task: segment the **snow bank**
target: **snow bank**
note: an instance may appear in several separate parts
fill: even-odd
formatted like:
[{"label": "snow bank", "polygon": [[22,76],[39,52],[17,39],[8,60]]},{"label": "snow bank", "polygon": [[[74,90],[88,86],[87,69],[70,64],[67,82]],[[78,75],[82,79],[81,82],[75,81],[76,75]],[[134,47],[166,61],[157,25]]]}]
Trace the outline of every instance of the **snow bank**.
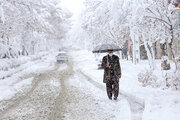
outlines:
[{"label": "snow bank", "polygon": [[[2,69],[0,71],[0,101],[5,100],[7,100],[11,98],[16,94],[19,93],[23,93],[25,88],[31,87],[31,86],[33,79],[32,74],[37,75],[42,72],[46,70],[49,70],[54,68],[54,64],[56,60],[55,55],[58,53],[54,51],[49,51],[51,52],[46,52],[31,56],[27,56],[15,59],[10,59],[6,61],[4,60],[0,60],[3,61],[4,61],[4,66],[0,68],[6,68],[6,70]],[[27,77],[29,76],[30,78]],[[14,62],[15,61],[17,62]],[[8,64],[9,63],[11,64]]]},{"label": "snow bank", "polygon": [[16,58],[6,59],[8,58],[4,59],[0,59],[0,64],[1,62],[0,67],[0,71],[8,71],[10,69],[15,68],[19,66],[28,62],[29,61],[34,61],[40,59],[44,56],[48,54],[48,52],[42,52],[36,55],[24,56],[18,57],[20,58]]},{"label": "snow bank", "polygon": [[27,87],[27,86],[32,84],[33,78],[32,76],[31,78],[25,79],[13,85],[12,86],[7,84],[6,85],[5,81],[3,85],[1,81],[0,86],[0,101],[3,100],[7,100],[14,96],[15,94],[19,92],[23,92],[24,88]]}]

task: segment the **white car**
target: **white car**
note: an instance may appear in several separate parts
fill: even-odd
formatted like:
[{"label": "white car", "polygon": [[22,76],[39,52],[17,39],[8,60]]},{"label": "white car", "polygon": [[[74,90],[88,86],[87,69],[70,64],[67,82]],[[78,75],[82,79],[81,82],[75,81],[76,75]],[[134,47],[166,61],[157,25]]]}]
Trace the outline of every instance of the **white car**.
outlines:
[{"label": "white car", "polygon": [[68,56],[66,52],[59,52],[57,56],[56,56],[58,64],[59,63],[63,63],[68,62]]},{"label": "white car", "polygon": [[102,60],[98,61],[98,69],[103,69],[102,64]]}]

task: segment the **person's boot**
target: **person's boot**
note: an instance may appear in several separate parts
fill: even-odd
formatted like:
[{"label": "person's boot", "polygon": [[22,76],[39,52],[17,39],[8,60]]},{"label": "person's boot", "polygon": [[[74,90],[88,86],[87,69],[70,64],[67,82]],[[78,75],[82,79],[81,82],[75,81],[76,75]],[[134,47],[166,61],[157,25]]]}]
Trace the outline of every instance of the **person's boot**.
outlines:
[{"label": "person's boot", "polygon": [[109,99],[112,100],[112,93],[109,93],[108,96]]},{"label": "person's boot", "polygon": [[114,97],[114,100],[117,100],[117,97]]}]

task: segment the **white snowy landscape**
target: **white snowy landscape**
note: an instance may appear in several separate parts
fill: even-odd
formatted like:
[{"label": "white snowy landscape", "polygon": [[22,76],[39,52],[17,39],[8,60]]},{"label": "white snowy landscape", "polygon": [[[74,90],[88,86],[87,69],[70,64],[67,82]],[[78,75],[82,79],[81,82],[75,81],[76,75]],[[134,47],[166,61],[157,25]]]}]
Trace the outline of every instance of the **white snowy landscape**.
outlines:
[{"label": "white snowy landscape", "polygon": [[[180,120],[180,0],[17,0],[0,0],[0,120]],[[114,55],[118,56],[121,69],[121,77],[119,80],[119,95],[117,100],[110,100],[107,95],[106,88],[106,83],[103,83],[104,70],[101,66],[103,57],[109,54],[107,51],[102,53],[92,52],[104,44],[113,44],[119,47],[119,51],[114,51]],[[64,55],[63,59],[59,55]]]}]

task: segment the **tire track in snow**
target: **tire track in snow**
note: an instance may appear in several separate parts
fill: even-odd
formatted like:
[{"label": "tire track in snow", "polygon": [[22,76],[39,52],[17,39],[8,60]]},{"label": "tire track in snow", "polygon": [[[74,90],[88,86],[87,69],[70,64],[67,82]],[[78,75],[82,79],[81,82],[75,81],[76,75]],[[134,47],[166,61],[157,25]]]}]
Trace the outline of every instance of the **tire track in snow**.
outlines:
[{"label": "tire track in snow", "polygon": [[[62,78],[60,82],[61,85],[60,100],[59,102],[60,106],[57,111],[61,111],[57,113],[55,113],[51,119],[52,120],[117,120],[115,115],[116,113],[109,112],[107,109],[106,111],[107,108],[111,110],[110,111],[114,111],[115,110],[114,107],[109,107],[109,104],[105,104],[105,101],[102,101],[94,97],[94,93],[91,92],[93,91],[76,86],[78,83],[75,85],[71,80],[75,81],[75,83],[77,79],[84,79],[84,77],[75,79],[77,78],[74,76],[78,76],[80,75],[76,72],[74,73],[72,62],[71,61],[68,65],[68,67],[65,71],[61,72]],[[82,85],[86,85],[85,84],[82,80]],[[71,77],[71,79],[67,79],[70,77]]]},{"label": "tire track in snow", "polygon": [[[23,114],[23,110],[22,112],[23,106],[22,108],[23,104],[27,108],[26,103],[30,105],[28,106],[31,107],[33,106],[33,103],[32,104],[31,106],[31,102],[32,102],[36,103],[36,94],[41,96],[43,95],[39,94],[41,89],[37,88],[40,87],[43,83],[44,85],[44,87],[47,87],[47,89],[49,89],[51,88],[48,88],[49,85],[50,80],[52,77],[56,77],[59,75],[55,76],[54,76],[56,72],[59,67],[59,65],[56,65],[55,69],[53,70],[49,70],[35,77],[33,83],[31,90],[29,91],[24,95],[20,97],[15,100],[11,100],[10,102],[14,104],[8,106],[4,111],[0,113],[0,120],[8,120],[13,119],[14,116],[14,120],[15,119],[19,119],[17,117],[15,118],[16,114],[15,116],[13,113],[17,112],[17,110],[22,114]],[[38,99],[40,100],[45,98],[41,97],[43,98],[37,98],[38,101]],[[44,83],[44,82],[48,81],[48,83]],[[43,89],[46,90],[46,88],[44,88],[42,87]],[[23,117],[21,116],[19,116],[19,117]],[[34,96],[35,98],[32,97]],[[18,116],[18,113],[17,115]]]},{"label": "tire track in snow", "polygon": [[62,64],[61,67],[57,70],[60,71],[59,77],[61,78],[59,80],[60,84],[60,94],[57,98],[55,102],[55,106],[52,113],[50,117],[50,120],[63,120],[65,116],[63,115],[65,114],[63,114],[66,109],[66,107],[64,103],[66,102],[67,98],[67,94],[68,94],[66,89],[67,89],[66,83],[65,81],[69,79],[67,78],[70,78],[74,73],[72,65],[72,64],[71,60],[70,62],[66,64]]},{"label": "tire track in snow", "polygon": [[[0,120],[2,118],[8,113],[17,107],[20,103],[26,99],[27,99],[27,98],[34,90],[37,86],[39,84],[40,80],[39,80],[35,77],[34,81],[33,79],[32,88],[29,90],[31,91],[29,91],[24,94],[17,93],[14,97],[9,100],[3,101],[2,100],[2,104],[6,104],[7,106],[2,109],[4,110],[1,110],[0,115]],[[36,76],[38,77],[41,75]]]}]

